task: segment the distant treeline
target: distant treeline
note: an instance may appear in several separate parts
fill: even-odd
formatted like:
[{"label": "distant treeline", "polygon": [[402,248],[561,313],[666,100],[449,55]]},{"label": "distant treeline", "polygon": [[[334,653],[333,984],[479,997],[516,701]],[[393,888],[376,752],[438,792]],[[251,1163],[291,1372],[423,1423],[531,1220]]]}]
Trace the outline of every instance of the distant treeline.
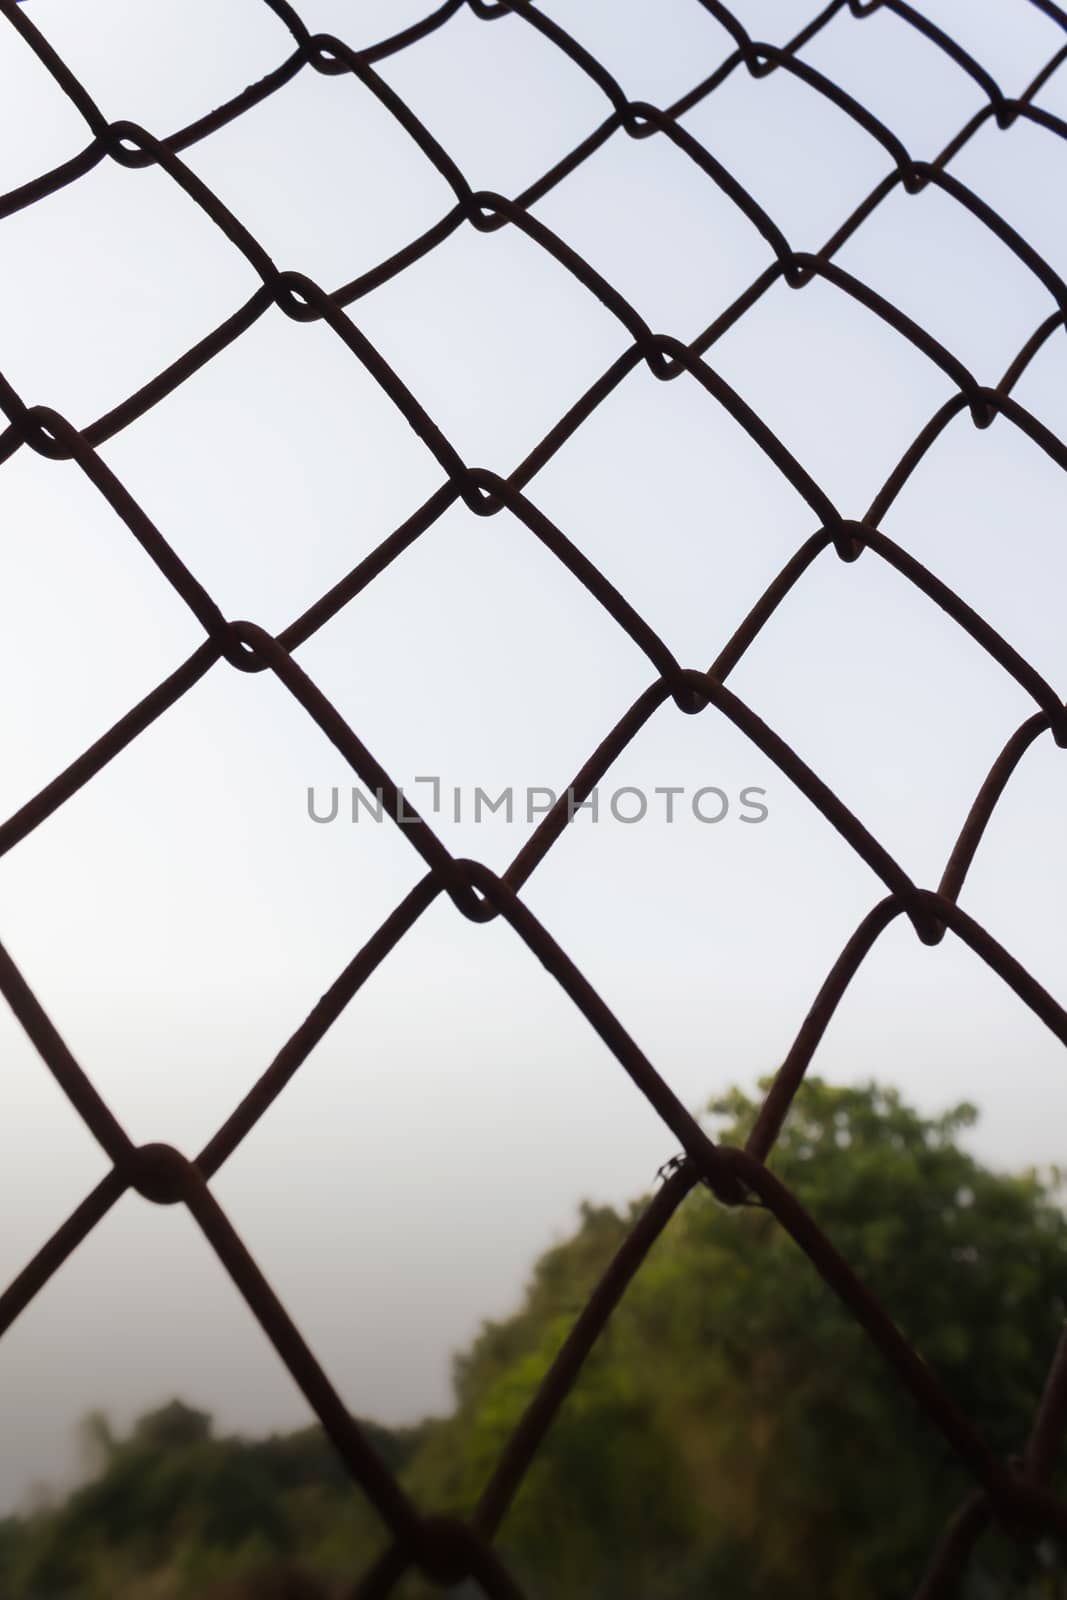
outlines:
[{"label": "distant treeline", "polygon": [[[939,1435],[920,1417],[853,1322],[770,1215],[754,1206],[728,1212],[698,1188],[666,1229],[589,1361],[501,1529],[497,1544],[528,1595],[549,1600],[808,1600],[900,1600],[911,1592],[945,1520],[972,1486]],[[883,1087],[839,1089],[814,1079],[805,1085],[772,1164],[887,1306],[994,1449],[1006,1456],[1019,1453],[1067,1312],[1067,1230],[1055,1175],[1002,1176],[977,1163],[958,1143],[975,1114],[969,1106],[926,1120]],[[341,1600],[388,1539],[318,1428],[257,1440],[216,1436],[208,1415],[173,1401],[118,1437],[100,1414],[82,1425],[92,1473],[63,1503],[0,1523],[0,1600]],[[468,1511],[584,1301],[647,1198],[625,1213],[585,1204],[574,1236],[539,1259],[518,1313],[484,1329],[456,1363],[453,1414],[401,1430],[365,1424],[376,1447],[425,1509]],[[1052,1543],[1014,1544],[994,1532],[985,1536],[960,1595],[971,1600],[1067,1596],[1067,1566]],[[740,1141],[755,1107],[737,1090],[708,1108],[722,1138]],[[428,1592],[410,1576],[397,1595]]]}]

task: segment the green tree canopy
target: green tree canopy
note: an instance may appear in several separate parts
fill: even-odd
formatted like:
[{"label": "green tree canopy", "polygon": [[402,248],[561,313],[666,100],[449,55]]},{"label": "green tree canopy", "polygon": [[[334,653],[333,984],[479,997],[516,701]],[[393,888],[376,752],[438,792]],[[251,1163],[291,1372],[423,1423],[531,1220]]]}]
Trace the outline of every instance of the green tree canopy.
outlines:
[{"label": "green tree canopy", "polygon": [[[907,1600],[947,1516],[973,1486],[937,1431],[921,1415],[846,1311],[770,1214],[758,1208],[725,1209],[698,1187],[677,1212],[629,1289],[550,1432],[501,1529],[498,1543],[530,1596],[556,1600],[808,1600]],[[968,1105],[928,1119],[883,1087],[837,1088],[813,1079],[805,1083],[770,1163],[890,1312],[991,1446],[1004,1457],[1020,1451],[1067,1313],[1067,1230],[1055,1175],[1003,1175],[978,1162],[960,1142],[976,1118]],[[217,1438],[207,1416],[174,1401],[119,1438],[98,1415],[85,1426],[96,1475],[57,1509],[0,1524],[0,1600],[176,1600],[181,1597],[268,1595],[264,1573],[304,1569],[338,1597],[382,1547],[384,1534],[318,1429],[260,1441]],[[374,1442],[425,1508],[468,1511],[603,1269],[648,1199],[626,1211],[585,1204],[574,1236],[541,1256],[516,1314],[488,1324],[456,1362],[454,1414],[402,1432],[371,1428]],[[969,1600],[1062,1595],[1059,1555],[986,1535],[966,1583]],[[727,1143],[742,1143],[757,1108],[737,1090],[708,1108],[713,1133]],[[294,1577],[276,1591],[303,1593]],[[401,1593],[426,1592],[410,1579]]]},{"label": "green tree canopy", "polygon": [[[720,1593],[747,1600],[818,1594],[828,1600],[880,1600],[910,1594],[945,1518],[972,1485],[938,1433],[921,1416],[848,1314],[769,1213],[748,1208],[727,1211],[700,1189],[687,1199],[639,1274],[546,1442],[502,1531],[501,1542],[536,1594],[678,1599]],[[805,1084],[770,1164],[874,1291],[994,1449],[1007,1456],[1022,1446],[1067,1312],[1067,1222],[1056,1200],[1057,1176],[1006,1176],[981,1165],[958,1142],[977,1115],[967,1104],[926,1119],[885,1087],[838,1088],[813,1079]],[[488,1326],[457,1365],[458,1416],[434,1455],[443,1486],[457,1505],[473,1498],[631,1218],[587,1206],[576,1237],[541,1259],[517,1316]],[[736,1090],[708,1108],[714,1134],[728,1143],[743,1143],[757,1107]],[[1018,1586],[1041,1565],[1033,1552],[1016,1553],[989,1540],[976,1569]]]}]

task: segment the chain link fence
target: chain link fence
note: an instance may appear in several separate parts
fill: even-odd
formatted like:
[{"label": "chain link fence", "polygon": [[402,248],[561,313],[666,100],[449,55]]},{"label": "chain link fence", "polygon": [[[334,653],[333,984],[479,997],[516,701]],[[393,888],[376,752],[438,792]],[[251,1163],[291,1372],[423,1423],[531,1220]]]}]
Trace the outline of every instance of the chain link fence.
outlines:
[{"label": "chain link fence", "polygon": [[[310,30],[287,0],[262,0],[291,37],[290,51],[272,72],[214,111],[164,138],[131,121],[109,121],[17,0],[0,0],[0,9],[83,118],[89,140],[73,157],[0,199],[0,218],[35,204],[105,163],[163,169],[252,267],[261,283],[249,300],[151,381],[97,420],[80,428],[48,406],[27,404],[0,372],[0,463],[22,449],[77,465],[201,623],[205,637],[193,655],[0,827],[0,854],[13,849],[212,670],[270,673],[314,721],[365,786],[380,793],[427,870],[325,993],[241,1102],[194,1159],[166,1145],[135,1146],[74,1057],[9,955],[0,948],[0,989],[48,1069],[112,1163],[107,1174],[0,1296],[2,1334],[126,1191],[189,1210],[393,1539],[354,1593],[383,1596],[412,1568],[444,1587],[471,1581],[494,1598],[521,1594],[491,1542],[543,1438],[645,1255],[697,1183],[730,1208],[754,1203],[772,1213],[876,1346],[889,1370],[970,1472],[976,1488],[945,1531],[918,1591],[926,1600],[952,1591],[984,1526],[993,1521],[1024,1539],[1067,1534],[1067,1507],[1048,1488],[1067,1413],[1067,1342],[1054,1356],[1028,1444],[1017,1461],[998,1460],[844,1258],[767,1165],[809,1061],[846,990],[882,932],[903,916],[924,945],[959,938],[1067,1045],[1067,1012],[987,930],[958,907],[959,894],[993,811],[1023,755],[1044,735],[1067,747],[1067,710],[1052,685],[961,597],[880,530],[888,509],[953,419],[966,411],[977,429],[1016,427],[1057,466],[1067,470],[1067,445],[1012,397],[1019,378],[1067,317],[1067,283],[1006,220],[952,174],[953,160],[987,123],[1008,134],[1020,120],[1065,139],[1067,123],[1035,103],[1038,92],[1067,60],[1067,13],[1051,0],[1004,0],[1004,11],[1034,6],[1064,32],[1064,44],[1014,98],[966,49],[905,0],[833,0],[784,46],[758,42],[720,0],[692,0],[726,29],[734,45],[717,69],[666,108],[633,100],[600,61],[528,0],[447,0],[419,21],[368,49]],[[565,991],[683,1148],[588,1302],[466,1520],[438,1516],[413,1503],[348,1411],[216,1200],[210,1183],[370,976],[440,895],[476,924],[502,917]],[[523,887],[612,763],[668,699],[683,713],[725,716],[811,801],[886,890],[835,960],[741,1149],[714,1144],[522,898]],[[503,873],[452,855],[293,654],[458,501],[482,518],[507,510],[568,569],[649,660],[651,683],[605,737]],[[296,322],[324,322],[403,416],[441,468],[441,486],[334,587],[274,636],[253,621],[230,621],[98,452],[100,447],[191,377],[274,307]],[[887,562],[966,632],[1033,700],[1035,709],[1006,743],[974,801],[936,889],[922,889],[804,760],[727,685],[731,673],[778,608],[819,558],[854,562],[862,555]],[[812,530],[708,668],[685,667],[637,610],[526,495],[534,477],[617,386],[642,362],[658,380],[694,382],[732,416],[809,506]],[[510,226],[551,257],[618,320],[627,348],[508,476],[468,464],[354,320],[359,301],[466,227],[487,233]],[[373,96],[452,190],[453,205],[432,227],[355,280],[329,290],[298,271],[281,270],[238,218],[183,162],[182,155],[304,72],[353,78],[352,93]],[[862,519],[847,518],[743,398],[708,363],[717,341],[780,280],[799,291],[819,277],[866,309],[947,375],[955,390],[910,443]],[[669,140],[748,221],[767,247],[765,270],[690,343],[654,331],[616,288],[530,210],[617,134]],[[485,23],[534,30],[600,90],[606,114],[575,148],[518,196],[478,190],[375,67],[439,29],[466,8]],[[839,250],[897,189],[914,196],[932,186],[973,215],[1046,289],[1051,309],[994,387],[984,383],[923,327],[836,263]],[[885,153],[886,175],[816,252],[797,251],[745,187],[682,124],[679,118],[739,72],[757,79],[785,72],[840,110]],[[917,160],[885,122],[804,60],[800,51],[842,13],[852,17],[861,51],[864,18],[885,9],[979,88],[985,102],[936,157]]]}]

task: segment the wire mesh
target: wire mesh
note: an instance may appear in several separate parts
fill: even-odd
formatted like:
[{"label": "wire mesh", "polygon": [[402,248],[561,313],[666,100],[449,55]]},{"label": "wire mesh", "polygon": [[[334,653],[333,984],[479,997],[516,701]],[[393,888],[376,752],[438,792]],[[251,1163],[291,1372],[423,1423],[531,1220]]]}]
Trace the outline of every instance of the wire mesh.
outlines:
[{"label": "wire mesh", "polygon": [[[71,1052],[8,953],[0,947],[0,989],[46,1066],[110,1160],[110,1170],[0,1296],[1,1335],[125,1193],[188,1208],[394,1541],[353,1592],[383,1596],[411,1568],[443,1586],[471,1580],[492,1597],[522,1592],[491,1543],[537,1450],[628,1284],[686,1196],[702,1183],[727,1207],[757,1203],[776,1217],[972,1476],[976,1489],[946,1530],[917,1593],[926,1598],[950,1592],[984,1527],[995,1521],[1022,1538],[1067,1534],[1067,1507],[1048,1487],[1067,1412],[1067,1343],[1055,1354],[1028,1445],[1017,1461],[998,1459],[845,1259],[767,1164],[813,1053],[845,992],[882,933],[901,915],[930,947],[952,932],[1066,1045],[1067,1012],[988,931],[959,907],[959,895],[992,813],[1023,756],[1043,734],[1067,747],[1067,709],[1050,683],[954,591],[880,530],[888,510],[954,418],[966,411],[980,431],[998,421],[1022,431],[1058,468],[1067,469],[1067,444],[1012,397],[1020,377],[1067,317],[1067,285],[1041,253],[949,170],[962,150],[987,123],[1006,134],[1022,120],[1063,139],[1067,124],[1034,100],[1067,59],[1067,13],[1051,0],[1025,0],[1064,32],[1066,41],[1022,92],[1012,98],[970,53],[907,0],[832,0],[784,46],[758,42],[720,0],[692,0],[727,30],[734,47],[717,68],[665,108],[634,100],[598,59],[528,0],[451,0],[369,49],[309,29],[288,0],[262,0],[291,36],[291,50],[272,72],[208,114],[162,139],[133,121],[110,121],[16,0],[0,0],[0,9],[79,113],[90,135],[81,152],[0,199],[4,219],[79,180],[102,163],[162,169],[259,275],[260,287],[239,309],[125,401],[82,428],[45,405],[28,405],[0,374],[0,463],[22,449],[77,465],[193,613],[206,637],[190,657],[0,827],[0,855],[14,848],[220,663],[248,673],[271,672],[368,788],[380,792],[427,871],[350,962],[195,1159],[165,1145],[135,1146]],[[503,918],[568,995],[683,1148],[594,1291],[466,1519],[433,1515],[414,1503],[350,1414],[213,1195],[211,1181],[376,969],[441,894],[475,924]],[[733,723],[823,815],[886,889],[835,961],[761,1107],[743,1150],[713,1143],[522,897],[523,887],[613,762],[666,700],[688,715],[713,710]],[[452,854],[293,654],[458,502],[483,518],[508,510],[589,593],[651,663],[652,682],[600,743],[503,873]],[[274,636],[253,621],[230,620],[101,456],[98,449],[175,390],[275,307],[296,322],[324,322],[406,420],[440,467],[442,484],[336,585]],[[817,774],[726,682],[747,650],[815,562],[831,551],[844,562],[880,557],[933,602],[1021,687],[1037,708],[1010,737],[976,796],[936,889],[922,889]],[[808,505],[814,527],[708,668],[685,668],[647,621],[526,494],[535,476],[627,376],[642,363],[659,381],[692,380],[735,420]],[[352,318],[358,302],[466,227],[486,234],[510,226],[548,254],[616,319],[630,341],[626,349],[507,476],[468,463]],[[352,91],[373,96],[451,189],[454,203],[434,225],[361,276],[330,291],[299,271],[281,270],[249,230],[182,160],[182,153],[267,99],[302,71],[355,79]],[[768,426],[707,361],[717,342],[780,281],[798,291],[820,278],[884,323],[949,378],[955,390],[912,441],[861,519],[846,518]],[[614,134],[669,140],[747,220],[764,241],[769,263],[749,286],[690,342],[655,332],[615,286],[530,211],[534,203],[562,184]],[[532,29],[593,83],[607,105],[602,122],[518,196],[477,189],[375,66],[449,24],[465,8],[482,21]],[[993,387],[984,384],[926,329],[835,261],[840,249],[897,190],[913,197],[932,187],[972,214],[1046,290],[1053,307]],[[884,151],[888,172],[818,251],[796,251],[754,197],[679,120],[738,72],[758,79],[781,71],[835,106]],[[859,24],[878,10],[889,11],[980,90],[985,102],[932,160],[915,159],[891,128],[799,54],[842,12]]]}]

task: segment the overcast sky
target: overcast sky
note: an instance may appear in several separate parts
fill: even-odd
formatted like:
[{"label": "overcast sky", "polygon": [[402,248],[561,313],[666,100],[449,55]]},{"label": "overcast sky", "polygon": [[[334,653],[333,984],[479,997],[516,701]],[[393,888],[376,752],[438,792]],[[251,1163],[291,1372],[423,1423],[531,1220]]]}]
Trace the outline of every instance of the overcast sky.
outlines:
[{"label": "overcast sky", "polygon": [[[442,898],[378,971],[215,1182],[218,1196],[353,1410],[395,1422],[448,1406],[450,1359],[486,1318],[513,1308],[535,1255],[570,1230],[580,1198],[621,1203],[646,1190],[676,1144],[584,1021],[505,924],[471,925]],[[306,797],[354,782],[342,760],[277,681],[220,666],[0,864],[0,938],[132,1138],[199,1150],[335,976],[424,872],[408,837],[387,824],[310,821]],[[667,703],[613,767],[605,787],[721,787],[732,803],[722,822],[577,820],[529,881],[524,897],[689,1106],[775,1070],[837,953],[884,888],[791,784],[715,711],[687,719]],[[455,507],[298,652],[298,660],[399,783],[434,774],[466,807],[431,818],[448,848],[502,870],[531,829],[524,816],[470,821],[473,788],[563,787],[654,675],[648,661],[519,521]],[[366,371],[329,331],[274,311],[100,453],[227,614],[279,632],[442,484],[442,469]],[[1032,702],[961,630],[873,554],[846,565],[830,550],[818,559],[731,677],[731,686],[830,784],[919,883],[934,888],[975,791]],[[64,1470],[73,1423],[95,1405],[123,1421],[175,1392],[249,1432],[308,1420],[303,1401],[188,1218],[127,1196],[0,1342],[0,1506]],[[696,382],[660,383],[639,366],[530,484],[528,494],[646,617],[685,665],[704,668],[817,521],[750,439]],[[0,371],[22,396],[86,425],[130,394],[250,297],[256,273],[163,172],[108,164],[0,224]],[[78,469],[20,450],[0,468],[0,813],[14,811],[195,649],[203,629]],[[529,238],[466,228],[350,311],[467,461],[505,474],[631,342],[621,325]],[[983,1110],[974,1148],[1003,1167],[1064,1160],[1067,1076],[1058,1043],[958,940],[924,949],[902,919],[877,944],[828,1031],[813,1068],[838,1083],[878,1076],[930,1111],[969,1097]],[[282,91],[183,156],[282,265],[333,289],[382,260],[449,210],[452,193],[366,87],[304,69]],[[818,281],[799,294],[778,283],[708,357],[849,516],[859,516],[952,384],[909,344],[838,291]],[[1065,475],[1006,421],[978,433],[965,413],[950,426],[884,520],[885,531],[961,593],[1055,686],[1067,683]],[[691,339],[771,261],[767,245],[727,198],[666,139],[614,137],[533,211],[625,294],[656,331]],[[601,91],[517,17],[487,25],[468,11],[380,68],[476,186],[517,195],[608,114]],[[293,41],[262,0],[33,0],[27,10],[107,113],[166,136],[279,64]],[[896,192],[840,253],[839,263],[920,321],[991,384],[1055,303],[999,241],[944,194]],[[797,249],[817,249],[890,167],[881,146],[795,78],[736,73],[682,124],[748,187]],[[1032,748],[1001,803],[960,901],[1062,1001],[1066,864],[1063,762],[1047,734]],[[106,1162],[6,1009],[1,1017],[0,1280],[8,1281],[106,1170]],[[889,122],[917,158],[932,157],[983,103],[977,85],[888,12],[857,22],[845,10],[802,54]],[[633,97],[665,105],[713,70],[732,42],[695,0],[553,0],[543,7],[603,59]],[[1062,190],[1067,145],[1036,126],[987,123],[951,168],[1067,272]],[[0,33],[0,190],[6,191],[83,149],[88,130],[11,27]],[[927,0],[926,8],[1016,94],[1063,42],[1058,27],[1023,0]],[[306,22],[362,47],[422,14],[427,0],[302,0]],[[1067,348],[1057,333],[1020,381],[1016,398],[1051,429],[1067,433]],[[814,12],[812,0],[737,0],[752,34],[782,42]],[[736,796],[765,789],[766,821],[746,826]],[[1067,116],[1067,69],[1036,102]]]}]

